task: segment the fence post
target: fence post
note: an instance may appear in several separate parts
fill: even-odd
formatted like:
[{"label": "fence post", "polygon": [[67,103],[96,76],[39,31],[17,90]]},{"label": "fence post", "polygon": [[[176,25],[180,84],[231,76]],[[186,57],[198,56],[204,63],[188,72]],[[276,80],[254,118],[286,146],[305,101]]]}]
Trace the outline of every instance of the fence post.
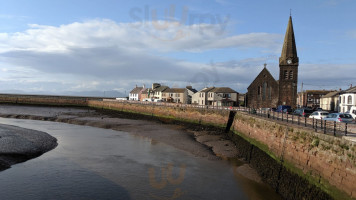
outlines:
[{"label": "fence post", "polygon": [[326,134],[326,120],[324,120],[324,134]]},{"label": "fence post", "polygon": [[292,113],[292,125],[294,122],[294,115]]},{"label": "fence post", "polygon": [[345,136],[347,136],[347,123],[345,123]]},{"label": "fence post", "polygon": [[336,121],[334,121],[334,136],[336,136]]},{"label": "fence post", "polygon": [[314,125],[315,121],[314,123],[314,118],[312,118],[312,126],[314,129]]},{"label": "fence post", "polygon": [[[319,120],[315,119],[315,132],[317,132],[317,121]],[[313,119],[314,119],[314,118],[313,117]]]},{"label": "fence post", "polygon": [[286,117],[287,124],[288,122],[288,113],[286,113],[287,119]]},{"label": "fence post", "polygon": [[307,118],[305,117],[304,116],[305,127],[307,127],[307,123],[305,122],[307,122]]},{"label": "fence post", "polygon": [[283,120],[283,111],[282,113],[282,122]]}]

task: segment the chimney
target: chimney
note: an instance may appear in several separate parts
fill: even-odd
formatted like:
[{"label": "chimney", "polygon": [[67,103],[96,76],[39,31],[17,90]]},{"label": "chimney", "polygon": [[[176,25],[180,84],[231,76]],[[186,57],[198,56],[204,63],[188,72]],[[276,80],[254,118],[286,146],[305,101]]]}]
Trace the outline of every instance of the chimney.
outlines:
[{"label": "chimney", "polygon": [[192,89],[192,86],[186,86],[187,89]]},{"label": "chimney", "polygon": [[143,84],[143,88],[145,88],[145,84]]},{"label": "chimney", "polygon": [[137,88],[137,84],[136,83],[135,88]]}]

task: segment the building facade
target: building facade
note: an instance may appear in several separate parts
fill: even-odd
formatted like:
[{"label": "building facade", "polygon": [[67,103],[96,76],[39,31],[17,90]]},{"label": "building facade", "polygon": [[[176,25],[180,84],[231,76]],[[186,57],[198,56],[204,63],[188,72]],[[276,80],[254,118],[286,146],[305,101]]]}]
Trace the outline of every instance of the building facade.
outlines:
[{"label": "building facade", "polygon": [[279,105],[289,105],[294,108],[296,107],[298,77],[299,56],[297,56],[297,52],[294,33],[292,21],[292,17],[290,16],[284,40],[281,56],[279,59],[279,81],[276,81],[268,70],[267,71],[266,65],[260,73],[250,85],[248,88],[247,97],[247,103],[248,107],[259,108],[269,108],[276,107]]},{"label": "building facade", "polygon": [[217,87],[215,88],[214,88],[208,92],[207,93],[207,105],[214,106],[238,106],[238,95],[239,93],[232,89],[228,87]]},{"label": "building facade", "polygon": [[324,110],[336,112],[339,112],[339,103],[340,105],[339,99],[340,91],[332,91],[334,92],[330,92],[324,96],[320,98],[320,107]]},{"label": "building facade", "polygon": [[336,92],[332,90],[308,90],[298,93],[298,99],[297,97],[298,107],[304,107],[317,108],[321,107],[321,99],[326,95],[331,92]]},{"label": "building facade", "polygon": [[346,112],[350,111],[350,110],[352,106],[356,106],[356,86],[354,87],[352,87],[349,89],[342,91],[339,97],[340,104],[339,105],[339,111],[342,112]]}]

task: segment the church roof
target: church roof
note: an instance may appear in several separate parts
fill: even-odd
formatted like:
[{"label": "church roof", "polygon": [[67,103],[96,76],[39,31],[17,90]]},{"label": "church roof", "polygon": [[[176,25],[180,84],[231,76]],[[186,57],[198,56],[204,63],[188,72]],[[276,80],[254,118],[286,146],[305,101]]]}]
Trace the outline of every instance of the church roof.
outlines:
[{"label": "church roof", "polygon": [[294,29],[293,31],[292,17],[290,16],[286,32],[284,41],[282,50],[281,57],[282,58],[286,59],[287,58],[296,58],[297,56],[297,51],[295,42]]},{"label": "church roof", "polygon": [[256,80],[260,78],[260,77],[264,75],[269,76],[278,84],[278,80],[277,82],[272,75],[266,67],[264,67],[264,68],[256,77],[251,83],[248,87],[249,88],[254,84]]}]

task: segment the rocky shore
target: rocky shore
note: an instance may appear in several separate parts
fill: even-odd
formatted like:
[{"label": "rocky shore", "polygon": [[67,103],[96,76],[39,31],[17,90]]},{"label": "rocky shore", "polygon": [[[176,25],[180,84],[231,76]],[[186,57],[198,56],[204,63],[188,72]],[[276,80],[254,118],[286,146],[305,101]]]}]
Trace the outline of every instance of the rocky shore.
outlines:
[{"label": "rocky shore", "polygon": [[0,171],[4,170],[10,167],[14,164],[22,162],[39,156],[53,149],[57,146],[57,139],[53,137],[46,133],[38,131],[8,125],[0,124]]}]

